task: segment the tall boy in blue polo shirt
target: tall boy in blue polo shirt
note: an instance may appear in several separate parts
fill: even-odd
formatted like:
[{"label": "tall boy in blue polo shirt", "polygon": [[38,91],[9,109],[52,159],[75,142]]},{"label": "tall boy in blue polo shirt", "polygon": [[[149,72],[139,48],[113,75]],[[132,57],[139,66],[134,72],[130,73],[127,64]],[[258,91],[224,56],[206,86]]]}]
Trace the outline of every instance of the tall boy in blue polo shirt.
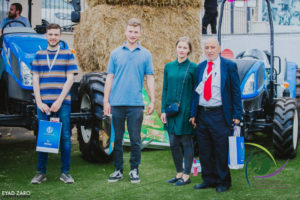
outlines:
[{"label": "tall boy in blue polo shirt", "polygon": [[[47,114],[52,113],[52,115],[59,118],[62,125],[60,144],[62,166],[60,180],[66,183],[74,183],[74,180],[69,173],[71,154],[71,136],[70,123],[71,101],[70,89],[73,83],[74,74],[77,74],[77,66],[73,55],[70,50],[64,49],[60,49],[59,43],[61,38],[61,27],[57,24],[49,24],[47,27],[46,37],[48,42],[48,46],[46,50],[42,50],[38,51],[32,64],[33,84],[35,98],[37,106],[37,112],[38,120],[47,120]],[[48,153],[38,152],[38,158],[37,173],[31,181],[32,184],[38,184],[46,180],[46,167],[48,159]]]},{"label": "tall boy in blue polo shirt", "polygon": [[142,94],[144,76],[146,76],[148,89],[149,89],[151,102],[148,109],[147,113],[150,114],[154,111],[155,98],[154,89],[154,73],[151,53],[139,44],[138,40],[142,33],[141,30],[141,24],[138,19],[132,18],[127,23],[126,29],[125,33],[127,40],[124,44],[116,49],[111,53],[108,65],[107,75],[104,92],[104,115],[112,115],[114,129],[115,131],[114,156],[114,161],[115,171],[109,177],[108,182],[116,182],[123,178],[123,151],[122,144],[125,127],[125,118],[127,121],[127,126],[130,138],[131,146],[130,162],[131,168],[129,175],[130,175],[131,183],[139,183],[140,181],[138,170],[141,158],[141,137],[140,137],[143,118],[144,104]]}]

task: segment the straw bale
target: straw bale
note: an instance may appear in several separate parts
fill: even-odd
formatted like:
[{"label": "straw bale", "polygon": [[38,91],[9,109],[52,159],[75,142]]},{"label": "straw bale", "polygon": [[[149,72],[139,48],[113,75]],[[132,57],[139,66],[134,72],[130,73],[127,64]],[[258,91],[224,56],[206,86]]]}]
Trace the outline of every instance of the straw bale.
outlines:
[{"label": "straw bale", "polygon": [[189,8],[181,9],[169,7],[167,8],[154,8],[146,6],[121,6],[99,5],[88,10],[82,14],[81,22],[75,29],[74,44],[78,61],[81,67],[84,72],[95,71],[106,71],[110,53],[114,49],[123,44],[126,38],[124,34],[126,22],[132,17],[136,17],[142,21],[142,27],[143,34],[140,41],[142,46],[148,49],[152,54],[155,72],[157,107],[157,111],[160,112],[160,104],[162,88],[163,72],[165,64],[175,60],[175,44],[178,38],[182,36],[186,36],[190,37],[193,43],[194,52],[190,57],[190,61],[198,62],[201,54],[201,35],[199,17],[199,9],[195,8]]},{"label": "straw bale", "polygon": [[177,7],[189,7],[200,8],[202,5],[202,1],[200,0],[86,0],[89,6],[89,7],[93,7],[97,5],[105,4],[112,5],[120,5],[124,6],[133,5],[145,6],[158,7],[170,7],[168,6]]}]

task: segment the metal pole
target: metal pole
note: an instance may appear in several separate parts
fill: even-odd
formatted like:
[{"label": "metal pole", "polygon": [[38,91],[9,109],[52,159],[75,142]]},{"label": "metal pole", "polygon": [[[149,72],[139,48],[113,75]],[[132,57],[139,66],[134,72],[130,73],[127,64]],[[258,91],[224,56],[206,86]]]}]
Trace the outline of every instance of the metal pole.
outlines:
[{"label": "metal pole", "polygon": [[234,3],[231,3],[231,34],[235,33],[234,32]]},{"label": "metal pole", "polygon": [[224,6],[226,2],[226,0],[223,0],[221,4],[220,13],[218,27],[218,33],[217,31],[218,35],[218,39],[220,46],[221,44],[221,36],[222,22],[224,7]]},{"label": "metal pole", "polygon": [[251,19],[251,11],[250,7],[247,7],[247,32],[248,34],[250,30],[249,29],[249,23]]},{"label": "metal pole", "polygon": [[268,12],[269,21],[270,29],[270,48],[271,54],[270,63],[271,67],[270,72],[270,90],[271,102],[272,104],[274,101],[274,73],[273,75],[274,71],[274,33],[273,22],[271,10],[270,0],[266,0]]},{"label": "metal pole", "polygon": [[32,23],[31,19],[32,9],[32,0],[28,0],[28,18],[30,22],[31,25]]}]

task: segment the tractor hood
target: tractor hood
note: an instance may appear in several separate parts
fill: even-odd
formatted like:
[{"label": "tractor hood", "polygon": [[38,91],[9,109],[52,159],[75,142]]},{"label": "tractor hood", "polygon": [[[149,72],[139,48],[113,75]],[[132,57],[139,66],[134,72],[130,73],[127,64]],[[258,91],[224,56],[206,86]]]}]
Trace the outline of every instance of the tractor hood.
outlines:
[{"label": "tractor hood", "polygon": [[5,67],[5,71],[10,75],[9,77],[13,78],[15,82],[12,83],[17,83],[16,87],[19,86],[24,89],[32,90],[32,82],[31,65],[34,59],[36,53],[39,49],[43,49],[47,48],[47,41],[44,35],[40,35],[35,33],[8,33],[3,35],[3,48],[1,53],[4,63]]},{"label": "tractor hood", "polygon": [[16,58],[19,62],[22,61],[27,64],[30,69],[31,69],[31,64],[34,58],[36,53],[38,50],[47,48],[47,43],[46,39],[44,35],[35,34],[27,33],[20,33],[16,34],[9,34],[4,36],[4,47],[8,57],[12,56],[8,53],[11,52]]},{"label": "tractor hood", "polygon": [[244,80],[245,75],[247,74],[250,69],[257,61],[258,60],[248,60],[236,59],[233,61],[237,64],[239,77],[241,82],[243,80]]},{"label": "tractor hood", "polygon": [[[32,75],[31,73],[32,63],[35,57],[36,52],[42,49],[46,49],[48,45],[47,41],[44,35],[41,35],[34,32],[29,32],[24,33],[16,32],[5,33],[3,40],[3,48],[1,53],[1,57],[3,58],[4,63],[6,72],[11,75],[11,76],[22,89],[28,89],[32,90]],[[60,42],[61,49],[68,49],[68,45],[63,41]]]}]

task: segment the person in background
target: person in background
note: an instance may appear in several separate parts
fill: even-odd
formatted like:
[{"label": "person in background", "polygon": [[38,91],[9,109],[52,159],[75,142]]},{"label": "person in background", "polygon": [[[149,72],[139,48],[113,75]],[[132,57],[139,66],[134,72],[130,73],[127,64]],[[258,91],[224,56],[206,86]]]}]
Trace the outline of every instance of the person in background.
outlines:
[{"label": "person in background", "polygon": [[[1,30],[2,29],[5,24],[11,21],[16,20],[21,22],[25,24],[26,27],[31,27],[30,23],[28,19],[28,18],[21,16],[22,10],[22,5],[19,3],[14,3],[10,5],[10,10],[8,14],[8,17],[3,19],[1,22],[0,28]],[[14,22],[10,24],[9,23],[8,27],[16,27],[18,26],[23,27],[22,23]],[[0,29],[0,33],[1,31]]]},{"label": "person in background", "polygon": [[[38,120],[46,120],[49,118],[48,114],[52,113],[52,116],[59,117],[59,120],[62,124],[60,143],[61,157],[61,164],[62,162],[60,180],[66,183],[74,183],[74,180],[69,173],[71,156],[71,129],[70,124],[71,102],[71,98],[70,89],[74,80],[74,75],[78,73],[78,71],[74,56],[70,50],[66,49],[60,49],[61,27],[57,24],[49,24],[46,29],[46,37],[48,44],[47,49],[38,51],[32,64],[33,84],[34,94],[37,106],[37,114]],[[46,167],[48,160],[48,153],[38,152],[38,156],[37,173],[31,181],[32,184],[40,184],[41,182],[46,181]]]},{"label": "person in background", "polygon": [[[162,97],[161,119],[169,135],[170,145],[173,159],[177,173],[175,177],[167,181],[169,183],[173,183],[174,186],[179,186],[191,183],[189,175],[190,175],[193,159],[193,141],[192,137],[194,133],[193,126],[189,121],[190,117],[193,90],[193,86],[196,80],[196,71],[197,65],[189,60],[188,57],[192,52],[192,43],[188,37],[181,37],[176,43],[175,49],[177,57],[176,60],[165,65],[164,71],[164,75]],[[180,111],[175,117],[168,117],[166,111],[166,107],[171,104],[180,101]],[[183,167],[183,157],[184,159],[184,170]]]},{"label": "person in background", "polygon": [[112,115],[113,126],[115,131],[114,156],[114,164],[115,170],[109,177],[108,182],[116,182],[123,179],[123,147],[122,145],[125,128],[125,119],[127,122],[127,126],[130,138],[131,147],[130,162],[131,169],[129,174],[131,183],[140,183],[139,170],[139,166],[141,159],[141,131],[144,109],[144,104],[142,92],[144,77],[146,77],[148,87],[151,101],[148,107],[147,114],[153,114],[155,103],[155,94],[154,73],[151,54],[148,50],[141,46],[138,40],[142,34],[142,26],[140,20],[133,18],[127,22],[125,33],[127,40],[123,45],[117,48],[111,53],[108,65],[107,76],[104,91],[104,115]]},{"label": "person in background", "polygon": [[216,24],[217,26],[218,6],[217,0],[205,0],[204,5],[205,13],[202,19],[202,34],[207,34],[207,28],[209,24],[211,26],[211,30],[212,34],[216,34],[217,33]]}]

